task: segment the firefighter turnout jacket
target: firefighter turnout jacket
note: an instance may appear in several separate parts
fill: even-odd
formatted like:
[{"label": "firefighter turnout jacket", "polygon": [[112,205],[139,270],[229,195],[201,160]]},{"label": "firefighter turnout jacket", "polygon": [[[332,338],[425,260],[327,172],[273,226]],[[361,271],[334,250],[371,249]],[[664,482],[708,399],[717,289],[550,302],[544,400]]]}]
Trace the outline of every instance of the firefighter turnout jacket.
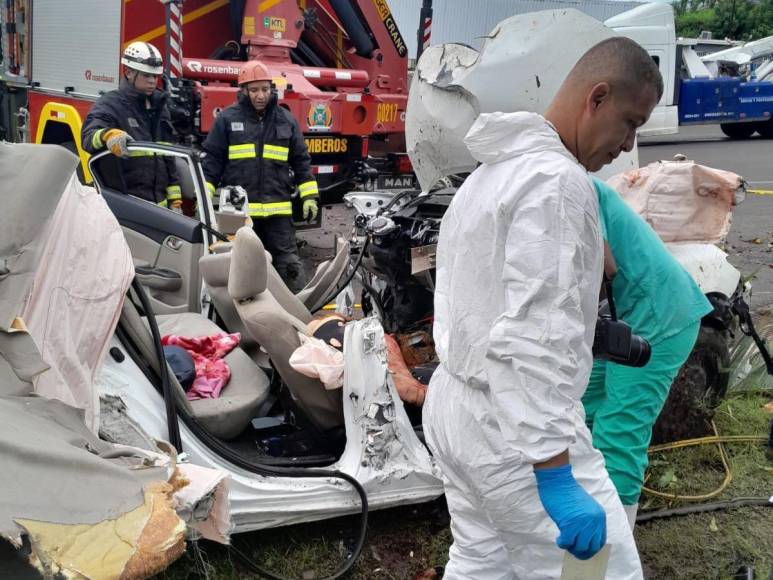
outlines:
[{"label": "firefighter turnout jacket", "polygon": [[[166,103],[167,95],[158,89],[149,97],[133,88],[126,79],[122,79],[119,89],[108,92],[98,99],[86,117],[82,130],[82,147],[92,154],[102,152],[105,146],[103,135],[111,129],[122,129],[136,141],[170,142],[174,132]],[[173,157],[162,158],[151,153],[132,152],[130,159],[120,159],[120,175],[110,175],[108,181],[118,190],[126,189],[126,193],[166,206],[170,202],[181,199],[181,192]]]},{"label": "firefighter turnout jacket", "polygon": [[205,141],[203,147],[206,153],[203,160],[203,167],[210,195],[214,193],[216,187],[230,185],[240,185],[247,191],[249,200],[249,215],[254,218],[263,218],[279,216],[292,216],[291,197],[297,185],[301,199],[305,200],[319,197],[317,183],[311,173],[311,160],[300,129],[292,115],[277,104],[277,96],[273,94],[265,110],[260,115],[246,96],[240,93],[238,102],[222,111]]}]

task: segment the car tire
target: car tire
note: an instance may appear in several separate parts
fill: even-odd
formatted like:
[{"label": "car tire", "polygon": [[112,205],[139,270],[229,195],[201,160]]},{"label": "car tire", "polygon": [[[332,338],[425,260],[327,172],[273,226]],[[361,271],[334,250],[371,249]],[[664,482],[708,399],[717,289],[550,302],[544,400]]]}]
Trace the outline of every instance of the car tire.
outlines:
[{"label": "car tire", "polygon": [[757,129],[757,123],[721,123],[720,127],[723,133],[728,137],[732,139],[747,139],[751,137]]},{"label": "car tire", "polygon": [[704,436],[711,432],[710,422],[717,406],[725,396],[729,384],[730,344],[729,333],[712,327],[702,326],[693,349],[674,381],[664,406],[653,428],[652,444],[656,444]]}]

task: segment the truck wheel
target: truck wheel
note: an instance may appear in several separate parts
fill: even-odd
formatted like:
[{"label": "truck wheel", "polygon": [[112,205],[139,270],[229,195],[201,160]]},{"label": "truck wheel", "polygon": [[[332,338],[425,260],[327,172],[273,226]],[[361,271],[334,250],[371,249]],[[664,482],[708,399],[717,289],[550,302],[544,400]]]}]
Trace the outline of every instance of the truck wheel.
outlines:
[{"label": "truck wheel", "polygon": [[[67,142],[61,143],[61,146],[73,153],[77,158],[78,152],[76,145],[74,141],[69,141]],[[79,158],[78,164],[76,168],[76,172],[79,180],[81,184],[86,184],[85,176],[83,170],[82,165]]]},{"label": "truck wheel", "polygon": [[731,139],[749,139],[757,128],[756,123],[721,123],[720,127],[723,133]]},{"label": "truck wheel", "polygon": [[773,139],[773,119],[758,123],[757,124],[757,131],[763,138],[768,139]]},{"label": "truck wheel", "polygon": [[673,383],[667,400],[653,428],[652,444],[656,444],[703,436],[710,433],[710,422],[714,415],[715,409],[725,395],[728,387],[730,355],[729,344],[729,332],[702,326],[694,348]]}]

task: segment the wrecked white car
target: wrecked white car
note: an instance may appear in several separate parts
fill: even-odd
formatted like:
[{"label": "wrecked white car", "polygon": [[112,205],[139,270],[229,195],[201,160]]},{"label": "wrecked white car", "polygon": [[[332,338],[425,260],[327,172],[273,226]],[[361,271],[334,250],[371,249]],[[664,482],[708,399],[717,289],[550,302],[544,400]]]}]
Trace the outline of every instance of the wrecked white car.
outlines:
[{"label": "wrecked white car", "polygon": [[[116,166],[108,153],[92,158],[91,167],[98,190],[120,222],[136,265],[135,290],[125,303],[98,381],[100,394],[120,399],[122,412],[152,437],[167,438],[191,463],[226,471],[230,481],[230,513],[235,533],[307,521],[433,499],[443,493],[438,471],[408,418],[388,372],[383,328],[375,317],[346,323],[343,340],[343,386],[332,390],[320,380],[299,373],[289,360],[308,336],[313,310],[326,303],[350,277],[348,248],[342,249],[331,262],[320,267],[305,290],[295,296],[285,287],[251,228],[241,228],[232,243],[213,244],[218,232],[196,153],[182,147],[133,143],[134,150],[175,157],[190,171],[183,195],[195,198],[200,212],[194,219],[123,193],[110,185]],[[161,335],[211,336],[223,331],[241,333],[241,343],[224,357],[231,374],[219,397],[190,400],[174,374],[161,364]]]},{"label": "wrecked white car", "polygon": [[0,144],[0,174],[4,186],[3,211],[0,221],[0,458],[4,467],[0,472],[0,536],[22,550],[27,561],[47,577],[144,578],[160,572],[184,552],[186,532],[227,542],[230,522],[220,511],[228,506],[225,473],[178,463],[176,451],[167,443],[149,437],[130,424],[118,429],[109,416],[120,409],[119,400],[105,406],[106,419],[100,422],[100,401],[96,384],[132,275],[132,260],[116,220],[94,190],[82,186],[75,177],[76,159],[62,147]]},{"label": "wrecked white car", "polygon": [[[409,419],[388,371],[383,329],[375,317],[344,323],[338,317],[341,345],[338,383],[300,374],[289,360],[308,337],[314,304],[324,304],[350,276],[348,247],[318,271],[305,292],[295,296],[284,286],[251,228],[242,228],[232,243],[213,244],[219,234],[195,151],[171,146],[131,143],[134,153],[173,156],[189,173],[184,193],[198,200],[199,214],[192,218],[128,195],[109,185],[116,165],[108,154],[91,159],[97,190],[80,185],[75,174],[76,159],[59,147],[4,145],[3,172],[9,186],[3,218],[1,370],[4,382],[0,410],[4,417],[5,465],[25,464],[25,469],[4,472],[4,498],[0,512],[2,534],[19,547],[26,537],[41,570],[87,570],[86,577],[150,576],[182,554],[185,537],[228,542],[230,534],[351,514],[360,514],[359,541],[342,569],[350,568],[363,544],[368,510],[428,501],[443,494],[438,471],[421,440],[421,428]],[[190,398],[167,362],[161,337],[172,335],[197,339],[225,332],[241,333],[240,343],[223,357],[231,375],[217,398]],[[133,538],[106,569],[103,559],[125,532]],[[76,530],[90,545],[62,549],[62,541]],[[43,173],[17,171],[20,165],[48,168],[37,180],[10,177]],[[166,527],[147,519],[163,507]],[[28,461],[44,452],[50,463],[44,466]],[[125,531],[124,511],[134,527]],[[98,532],[104,537],[98,543],[89,540]],[[136,561],[149,567],[137,573]]]},{"label": "wrecked white car", "polygon": [[[408,143],[424,192],[354,194],[348,198],[360,211],[350,245],[343,243],[331,261],[318,269],[307,288],[295,296],[285,287],[250,228],[241,228],[233,241],[225,239],[207,194],[197,154],[184,148],[132,142],[129,149],[136,155],[163,155],[175,158],[181,171],[183,196],[196,201],[197,215],[189,217],[126,194],[119,164],[108,152],[92,158],[90,167],[98,193],[74,184],[74,156],[57,172],[41,159],[29,162],[45,170],[51,186],[34,186],[40,192],[73,190],[78,200],[89,200],[89,211],[70,211],[58,226],[48,228],[46,284],[31,284],[36,271],[26,249],[39,234],[19,235],[30,214],[42,230],[59,198],[35,197],[20,185],[9,188],[20,209],[5,214],[0,240],[2,341],[15,333],[14,321],[21,313],[42,363],[2,344],[0,363],[10,363],[4,395],[23,398],[34,392],[56,400],[56,408],[76,409],[80,422],[72,435],[51,431],[51,436],[109,470],[120,469],[132,501],[125,509],[142,506],[148,478],[171,487],[164,492],[174,508],[168,530],[153,550],[172,560],[180,553],[184,532],[226,542],[228,534],[361,513],[360,540],[343,569],[351,566],[362,546],[367,510],[428,501],[442,494],[440,474],[422,442],[420,407],[401,401],[390,366],[385,331],[394,334],[406,367],[432,373],[431,327],[434,251],[439,224],[457,183],[473,168],[460,140],[477,114],[496,109],[542,111],[572,63],[586,48],[612,33],[595,21],[570,10],[523,15],[503,22],[479,53],[457,45],[430,48],[418,64],[408,114]],[[209,338],[223,332],[240,334],[240,343],[223,357],[231,375],[217,398],[191,398],[167,362],[163,337]],[[342,381],[340,385],[301,373],[291,360],[312,334],[318,308],[337,298],[343,311],[351,307],[351,280],[362,284],[364,319],[346,322],[341,340]],[[77,502],[88,503],[90,479],[80,476],[83,493],[53,494],[51,505],[23,513],[16,505],[33,488],[6,475],[7,494],[1,514],[4,535],[17,541],[36,532],[19,521],[38,520],[67,525],[81,523]],[[111,496],[97,503],[93,491],[88,508],[92,524],[124,512]],[[18,432],[4,432],[4,440],[24,442],[31,427],[20,426]],[[635,155],[619,160],[618,171],[637,168]],[[47,321],[36,328],[36,315],[23,312],[27,302]],[[740,276],[723,275],[723,288],[737,287]],[[182,473],[192,483],[177,490],[173,474]],[[556,34],[575,39],[571,46],[554,46]],[[28,446],[28,457],[35,457],[46,444]],[[135,548],[116,569],[119,573],[139,551]],[[487,88],[494,78],[499,100]],[[516,73],[503,78],[502,66]],[[63,467],[62,478],[75,472]]]},{"label": "wrecked white car", "polygon": [[[350,568],[363,544],[368,510],[427,501],[443,494],[439,473],[421,440],[421,429],[408,418],[388,370],[383,328],[375,316],[347,323],[335,317],[341,340],[338,383],[302,375],[289,360],[307,339],[314,317],[306,304],[326,303],[328,290],[348,281],[349,252],[344,250],[316,275],[305,292],[297,296],[286,290],[252,228],[241,228],[232,243],[212,244],[218,233],[196,154],[179,147],[132,143],[133,152],[171,156],[190,171],[185,193],[198,200],[199,213],[194,219],[125,194],[109,185],[116,163],[107,155],[93,157],[91,167],[98,190],[80,185],[75,174],[76,159],[60,147],[4,145],[3,172],[10,187],[3,219],[0,359],[3,381],[0,413],[4,416],[4,463],[21,467],[4,473],[4,499],[0,504],[0,531],[18,547],[26,536],[41,570],[87,570],[86,577],[150,576],[182,554],[185,536],[228,542],[230,534],[351,514],[362,514],[358,543],[341,569]],[[162,336],[209,337],[225,332],[241,333],[241,341],[223,357],[231,375],[217,398],[190,398],[167,362]],[[106,570],[104,560],[125,531],[123,514],[130,518],[132,538]],[[17,172],[20,165],[48,168],[37,180],[10,177],[44,172]],[[86,544],[62,548],[63,538],[71,537],[76,529]],[[30,461],[45,452],[47,466]],[[147,518],[163,516],[167,527]],[[136,561],[149,567],[137,573]]]}]

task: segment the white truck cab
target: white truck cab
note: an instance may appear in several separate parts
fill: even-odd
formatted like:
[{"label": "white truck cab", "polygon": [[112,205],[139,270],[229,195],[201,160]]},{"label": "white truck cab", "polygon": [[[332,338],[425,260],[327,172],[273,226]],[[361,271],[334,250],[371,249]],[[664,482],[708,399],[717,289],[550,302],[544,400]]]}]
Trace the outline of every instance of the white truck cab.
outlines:
[{"label": "white truck cab", "polygon": [[648,122],[639,129],[639,135],[654,135],[673,134],[678,132],[678,89],[679,83],[677,58],[673,8],[669,3],[649,3],[617,15],[605,21],[605,25],[619,35],[630,38],[646,49],[658,65],[664,82],[664,90],[662,98],[652,113]]}]

